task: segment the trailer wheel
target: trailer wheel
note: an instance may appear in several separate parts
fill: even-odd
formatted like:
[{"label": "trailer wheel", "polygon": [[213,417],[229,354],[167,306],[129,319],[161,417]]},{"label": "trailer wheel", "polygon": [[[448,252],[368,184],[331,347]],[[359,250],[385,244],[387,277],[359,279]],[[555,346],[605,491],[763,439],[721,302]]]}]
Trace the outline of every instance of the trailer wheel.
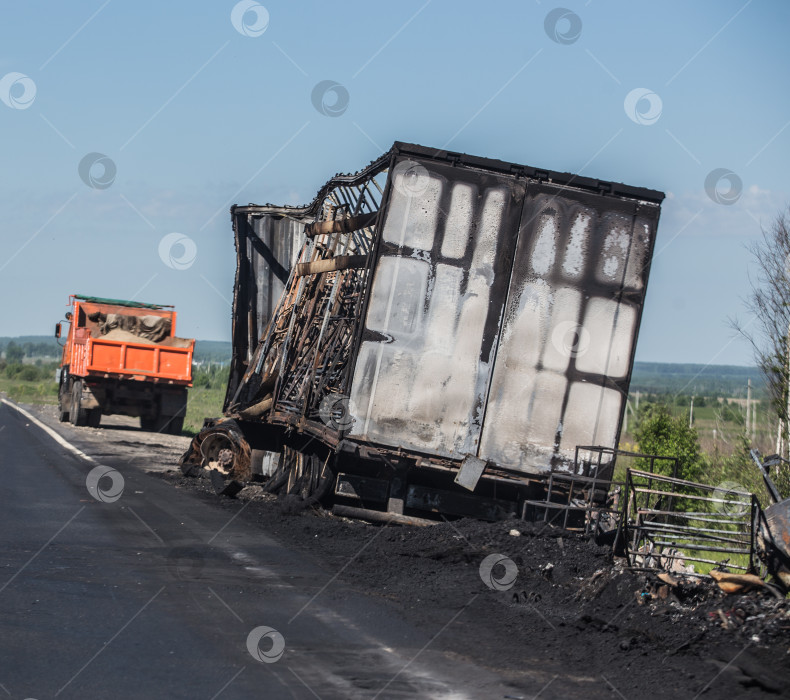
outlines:
[{"label": "trailer wheel", "polygon": [[319,456],[314,454],[307,455],[285,446],[282,453],[281,467],[287,475],[285,482],[280,490],[284,495],[300,497],[304,508],[320,501],[326,494],[334,479],[334,475],[329,467],[328,460],[324,463]]},{"label": "trailer wheel", "polygon": [[82,406],[82,381],[78,379],[74,381],[72,386],[70,416],[71,423],[77,426],[85,426],[88,422],[88,410]]},{"label": "trailer wheel", "polygon": [[288,479],[286,485],[286,493],[289,495],[297,495],[305,499],[311,495],[311,489],[313,478],[313,457],[291,450],[292,453]]},{"label": "trailer wheel", "polygon": [[156,432],[157,428],[157,418],[148,418],[141,416],[140,419],[141,430],[148,432]]}]

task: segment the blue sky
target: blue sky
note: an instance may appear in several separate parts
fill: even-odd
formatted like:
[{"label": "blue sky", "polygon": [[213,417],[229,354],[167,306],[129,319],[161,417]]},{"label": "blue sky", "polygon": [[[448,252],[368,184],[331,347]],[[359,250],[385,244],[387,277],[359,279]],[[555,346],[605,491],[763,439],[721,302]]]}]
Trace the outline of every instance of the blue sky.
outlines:
[{"label": "blue sky", "polygon": [[[438,0],[392,3],[263,2],[268,18],[252,3],[235,28],[231,16],[236,3],[94,1],[4,3],[0,40],[0,241],[1,335],[49,334],[71,292],[176,304],[181,335],[228,340],[235,259],[228,209],[232,203],[306,203],[333,173],[358,170],[398,139],[666,191],[636,359],[650,361],[752,364],[749,345],[733,337],[727,317],[750,321],[742,302],[749,289],[749,257],[745,248],[790,200],[790,94],[788,90],[790,3],[769,0],[692,2],[575,0],[477,3]],[[337,117],[320,113],[310,99],[315,85],[332,79],[347,91],[348,103]],[[117,172],[109,187],[91,187],[80,178],[79,163],[92,152],[108,157]],[[717,203],[704,187],[707,175],[724,168],[739,177],[734,204]],[[649,95],[626,110],[627,95],[642,87]],[[563,17],[547,32],[546,19],[559,6]],[[161,258],[161,240],[183,241]],[[100,164],[89,171],[100,180]]]}]

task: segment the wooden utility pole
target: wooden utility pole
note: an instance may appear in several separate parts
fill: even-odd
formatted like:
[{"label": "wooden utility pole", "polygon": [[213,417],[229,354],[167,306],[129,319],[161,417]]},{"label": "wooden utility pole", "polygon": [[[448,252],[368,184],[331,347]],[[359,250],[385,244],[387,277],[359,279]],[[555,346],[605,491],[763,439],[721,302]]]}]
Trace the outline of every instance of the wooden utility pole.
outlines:
[{"label": "wooden utility pole", "polygon": [[752,386],[750,377],[747,384],[747,394],[746,417],[746,434],[751,436],[751,428],[752,424],[751,419]]}]

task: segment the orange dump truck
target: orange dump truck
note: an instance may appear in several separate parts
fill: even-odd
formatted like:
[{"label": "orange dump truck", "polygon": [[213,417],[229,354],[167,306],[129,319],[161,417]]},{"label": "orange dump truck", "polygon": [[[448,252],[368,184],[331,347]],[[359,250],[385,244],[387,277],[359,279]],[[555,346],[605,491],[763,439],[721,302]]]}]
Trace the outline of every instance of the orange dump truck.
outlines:
[{"label": "orange dump truck", "polygon": [[[192,362],[195,340],[175,337],[176,313],[171,306],[167,306],[76,295],[71,295],[65,322],[69,325],[63,350],[59,380],[59,414],[61,422],[70,421],[76,425],[99,426],[102,414],[139,415],[142,429],[172,434],[181,434],[186,409],[187,392],[192,380]],[[62,337],[62,323],[57,323],[55,336]]]}]

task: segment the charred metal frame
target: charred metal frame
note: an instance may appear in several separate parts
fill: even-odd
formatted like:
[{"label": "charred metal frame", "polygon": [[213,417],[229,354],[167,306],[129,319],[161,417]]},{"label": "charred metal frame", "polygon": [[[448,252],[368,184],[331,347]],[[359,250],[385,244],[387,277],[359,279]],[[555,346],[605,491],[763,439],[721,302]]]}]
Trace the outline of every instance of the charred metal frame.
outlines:
[{"label": "charred metal frame", "polygon": [[[253,355],[260,356],[261,344],[269,339],[269,326],[279,305],[282,291],[292,288],[296,280],[308,271],[293,264],[293,243],[301,244],[300,239],[305,239],[308,228],[318,223],[374,214],[378,211],[382,192],[378,180],[387,169],[390,158],[389,152],[354,175],[337,175],[325,184],[311,203],[302,207],[263,205],[232,206],[231,211],[238,260],[233,302],[233,351],[230,376],[223,411],[226,415],[233,413],[248,392],[240,392],[241,384],[250,379]],[[310,252],[300,249],[298,259],[302,264],[326,259],[328,239],[334,238],[334,247],[338,245],[337,232],[317,232],[312,236],[316,248]],[[372,237],[375,231],[375,217],[359,222],[367,233],[349,232],[355,240],[354,248],[360,247],[362,236]],[[250,248],[254,248],[265,270],[257,270],[251,261]],[[267,289],[262,293],[257,286],[264,277]],[[273,277],[279,282],[275,289]]]},{"label": "charred metal frame", "polygon": [[[755,528],[760,508],[753,493],[728,488],[726,495],[717,487],[654,473],[629,469],[626,473],[625,499],[621,523],[628,566],[643,570],[660,570],[666,567],[664,562],[682,560],[727,567],[743,571],[756,570],[755,549]],[[747,565],[731,561],[733,556],[747,557]],[[707,554],[731,556],[711,559]],[[683,510],[681,506],[692,507],[696,510]],[[734,498],[724,498],[728,494]]]},{"label": "charred metal frame", "polygon": [[[361,303],[369,274],[378,213],[383,189],[376,178],[386,171],[387,159],[381,158],[357,176],[337,176],[324,186],[312,205],[296,210],[284,209],[282,213],[305,221],[305,241],[285,284],[285,291],[241,380],[229,384],[225,413],[240,412],[242,418],[252,419],[267,410],[270,424],[297,428],[332,446],[337,444],[340,432],[320,419],[321,402],[330,394],[343,395],[349,383],[349,362],[360,319]],[[249,206],[243,213],[256,213]],[[236,305],[243,303],[237,294]]]},{"label": "charred metal frame", "polygon": [[[629,384],[662,193],[651,190],[397,142],[389,152],[355,175],[337,175],[325,184],[311,204],[301,207],[247,205],[231,207],[238,261],[233,303],[233,356],[223,412],[235,422],[253,448],[279,453],[286,449],[306,450],[324,456],[335,453],[338,471],[345,471],[351,456],[357,474],[390,483],[386,509],[402,513],[404,507],[462,514],[476,511],[464,498],[483,504],[487,514],[516,514],[502,499],[519,502],[544,492],[545,477],[570,470],[574,444],[561,439],[566,408],[574,403],[571,387],[591,387],[600,391],[596,415],[600,415],[604,391],[620,398],[607,409],[606,443],[617,442]],[[497,232],[489,303],[480,355],[484,381],[478,392],[469,435],[439,449],[388,434],[385,426],[369,434],[347,422],[349,397],[357,386],[363,345],[393,343],[391,335],[367,326],[379,263],[385,258],[427,261],[434,279],[439,266],[464,276],[460,292],[465,295],[475,247],[484,238],[477,230],[486,224],[483,198],[500,191],[505,198]],[[623,324],[630,341],[619,346],[618,372],[609,372],[610,354],[599,371],[577,365],[576,353],[570,355],[569,368],[558,373],[567,384],[563,394],[548,400],[562,415],[557,430],[528,467],[477,454],[486,415],[495,399],[491,394],[500,336],[518,298],[514,280],[530,279],[530,252],[541,234],[543,217],[554,216],[565,229],[555,246],[570,246],[571,216],[591,212],[584,270],[567,284],[582,291],[575,314],[586,323],[590,297],[615,304],[610,336],[601,341],[612,344],[620,308],[632,315]],[[439,232],[430,250],[385,240],[383,229],[399,195],[393,173],[406,162],[424,166],[448,183],[470,183],[477,196],[466,252],[455,260],[441,248],[453,207],[449,189],[441,194]],[[616,217],[628,242],[616,276],[603,283],[599,266],[607,254],[603,237],[613,232]],[[592,491],[610,475],[616,450],[605,446],[599,449]],[[459,467],[468,463],[476,468],[465,491],[458,485]],[[559,271],[542,276],[558,289],[563,283]],[[548,501],[552,501],[555,481],[551,482]],[[611,406],[622,406],[615,417]]]},{"label": "charred metal frame", "polygon": [[[622,508],[618,502],[624,482],[611,480],[618,456],[647,461],[649,474],[654,474],[656,462],[670,465],[672,476],[676,477],[678,469],[678,458],[638,453],[600,446],[576,446],[574,466],[570,473],[551,471],[546,482],[545,498],[539,499],[525,499],[522,505],[521,516],[524,520],[541,520],[539,513],[543,513],[542,522],[571,531],[577,530],[590,535],[603,516],[609,517],[614,524],[619,523]],[[608,457],[609,461],[604,461],[604,454]]]}]

